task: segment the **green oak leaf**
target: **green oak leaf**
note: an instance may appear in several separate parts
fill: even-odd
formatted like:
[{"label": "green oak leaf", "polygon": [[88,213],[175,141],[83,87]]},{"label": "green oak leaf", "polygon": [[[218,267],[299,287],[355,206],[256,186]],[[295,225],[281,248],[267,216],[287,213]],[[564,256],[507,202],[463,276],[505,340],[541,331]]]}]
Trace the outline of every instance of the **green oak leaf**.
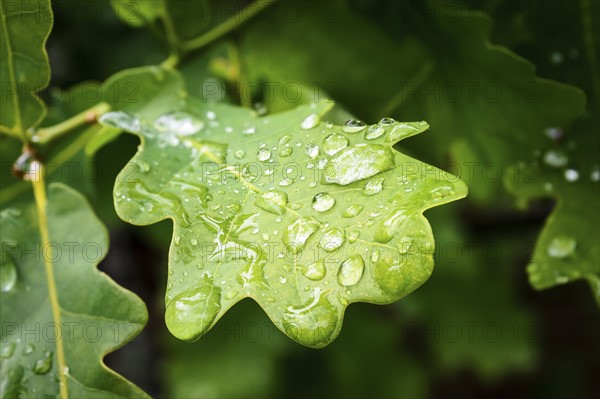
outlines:
[{"label": "green oak leaf", "polygon": [[136,133],[142,139],[139,151],[131,160],[138,167],[125,170],[118,176],[114,191],[115,207],[120,217],[133,224],[146,225],[168,218],[174,220],[174,234],[169,256],[169,273],[166,297],[166,323],[172,333],[182,340],[194,340],[210,329],[227,310],[242,298],[250,297],[260,305],[279,328],[296,341],[311,347],[323,347],[338,335],[346,306],[353,302],[389,303],[410,293],[427,280],[432,270],[433,235],[423,213],[426,209],[464,197],[468,189],[459,179],[394,150],[393,146],[402,139],[424,131],[430,126],[424,122],[400,123],[387,118],[372,126],[353,120],[343,127],[319,121],[333,104],[316,103],[258,119],[253,111],[223,104],[206,104],[191,100],[186,107],[150,120],[119,112],[105,114],[100,122]]},{"label": "green oak leaf", "polygon": [[41,122],[46,112],[46,108],[43,102],[35,93],[43,89],[47,86],[50,76],[50,71],[47,54],[44,47],[52,26],[53,18],[49,0],[27,0],[16,2],[0,0],[0,18],[2,26],[2,39],[0,39],[0,82],[2,90],[0,126],[3,132],[19,137],[23,141],[27,141],[28,137],[26,131]]},{"label": "green oak leaf", "polygon": [[[600,232],[598,228],[600,220],[600,155],[597,150],[600,143],[598,121],[583,120],[557,141],[547,137],[545,146],[541,147],[537,158],[515,165],[505,179],[505,183],[508,189],[517,196],[522,206],[533,199],[552,198],[558,200],[555,208],[548,218],[536,244],[536,249],[527,268],[530,282],[535,289],[542,289],[569,282],[582,279],[589,282],[595,299],[600,303],[600,270],[598,266],[600,255]],[[560,128],[553,132],[563,132]]]},{"label": "green oak leaf", "polygon": [[[36,207],[30,203],[5,209],[0,214],[2,226],[2,259],[0,273],[0,299],[2,303],[1,360],[0,384],[3,397],[58,397],[61,384],[68,397],[83,398],[147,397],[144,392],[105,366],[101,361],[104,355],[120,347],[137,335],[147,321],[147,312],[141,300],[112,281],[94,267],[106,253],[108,246],[107,232],[83,197],[75,191],[60,183],[49,185],[47,211],[49,240],[46,245],[42,244]],[[54,278],[47,278],[44,263],[46,258],[51,261]],[[55,290],[58,300],[58,308],[51,299],[50,287]],[[59,321],[53,316],[56,311],[61,315]]]}]

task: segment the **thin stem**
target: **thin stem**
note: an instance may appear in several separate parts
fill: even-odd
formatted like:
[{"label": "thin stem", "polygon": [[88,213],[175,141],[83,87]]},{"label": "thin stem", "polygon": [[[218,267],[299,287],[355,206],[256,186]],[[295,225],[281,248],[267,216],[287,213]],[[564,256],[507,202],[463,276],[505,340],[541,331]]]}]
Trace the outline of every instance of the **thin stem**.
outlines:
[{"label": "thin stem", "polygon": [[164,12],[162,15],[161,20],[165,29],[165,34],[167,38],[167,42],[169,43],[169,48],[170,52],[169,59],[174,55],[176,56],[178,52],[179,43],[179,39],[177,36],[177,32],[175,31],[175,27],[167,10],[166,5],[164,8]]},{"label": "thin stem", "polygon": [[233,42],[229,42],[227,50],[230,63],[233,67],[232,69],[235,71],[235,75],[234,79],[238,84],[238,94],[240,102],[243,107],[251,107],[251,99],[245,95],[246,91],[246,80],[243,71],[240,59],[238,47],[237,43]]},{"label": "thin stem", "polygon": [[[50,240],[47,212],[47,200],[43,169],[43,165],[37,161],[34,161],[37,170],[31,180],[35,198],[38,216],[39,230],[43,248],[52,252],[52,248]],[[51,305],[54,322],[61,328],[61,312],[58,297],[52,259],[54,259],[54,254],[45,253],[43,257],[47,279],[48,297]],[[60,384],[59,393],[61,399],[68,399],[68,389],[66,376],[64,370],[66,370],[66,365],[65,356],[62,338],[60,336],[56,343],[56,348],[58,364],[58,372]]]},{"label": "thin stem", "polygon": [[37,130],[35,135],[32,140],[37,143],[43,144],[63,135],[76,128],[87,123],[94,123],[98,116],[110,110],[110,105],[103,102],[92,107],[56,125],[49,127]]},{"label": "thin stem", "polygon": [[226,34],[255,16],[277,0],[259,0],[247,6],[239,12],[227,20],[200,36],[182,43],[181,48],[185,51],[189,51],[196,50],[203,47]]}]

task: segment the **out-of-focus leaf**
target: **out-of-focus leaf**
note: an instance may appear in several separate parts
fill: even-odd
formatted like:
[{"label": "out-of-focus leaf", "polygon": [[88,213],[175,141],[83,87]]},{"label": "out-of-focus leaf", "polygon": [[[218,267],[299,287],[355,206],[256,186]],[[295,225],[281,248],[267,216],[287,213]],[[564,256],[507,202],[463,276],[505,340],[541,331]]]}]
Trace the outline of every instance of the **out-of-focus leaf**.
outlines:
[{"label": "out-of-focus leaf", "polygon": [[248,82],[243,89],[251,92],[261,82],[264,102],[269,103],[276,99],[280,99],[274,111],[292,108],[309,98],[313,101],[323,100],[319,93],[324,93],[344,106],[352,114],[371,119],[378,119],[384,116],[388,103],[400,93],[403,83],[411,79],[424,79],[431,70],[430,57],[423,45],[410,36],[391,39],[359,15],[348,10],[338,2],[303,2],[292,24],[287,17],[286,4],[275,5],[268,17],[260,18],[241,36],[240,51]]},{"label": "out-of-focus leaf", "polygon": [[28,139],[27,130],[41,122],[46,112],[46,108],[43,102],[35,93],[45,88],[49,82],[50,72],[46,51],[44,47],[52,26],[53,18],[49,0],[25,0],[17,2],[2,0],[0,4],[0,22],[2,26],[2,38],[0,42],[0,83],[2,87],[2,98],[0,102],[2,109],[0,120],[3,132],[19,137],[23,142]]},{"label": "out-of-focus leaf", "polygon": [[[48,186],[47,225],[39,225],[37,208],[29,203],[3,210],[0,214],[2,225],[2,244],[1,281],[2,320],[1,379],[2,393],[8,397],[57,397],[62,383],[62,392],[77,398],[146,397],[145,393],[103,365],[102,357],[132,339],[146,323],[147,315],[143,302],[133,294],[125,290],[96,269],[96,264],[105,256],[108,246],[106,231],[82,196],[70,188],[58,183]],[[42,231],[48,230],[48,242],[44,241]]]},{"label": "out-of-focus leaf", "polygon": [[507,186],[522,203],[541,198],[549,197],[557,200],[556,208],[547,220],[538,240],[536,249],[527,270],[531,284],[538,290],[580,279],[586,279],[590,284],[595,298],[600,302],[600,271],[598,263],[600,256],[600,232],[598,228],[600,224],[600,156],[598,149],[600,145],[600,128],[597,121],[586,119],[565,133],[559,129],[549,131],[565,136],[555,140],[546,137],[546,144],[540,148],[538,158],[528,163],[521,163],[512,168],[505,180]]},{"label": "out-of-focus leaf", "polygon": [[105,124],[127,130],[140,136],[142,143],[131,163],[138,166],[120,173],[115,186],[115,204],[119,217],[131,223],[145,226],[167,218],[174,219],[175,229],[171,248],[166,303],[166,322],[172,333],[180,339],[194,340],[210,329],[227,310],[242,298],[251,297],[260,304],[277,326],[298,342],[315,347],[327,345],[339,333],[345,307],[353,302],[389,303],[410,293],[427,279],[432,269],[432,233],[422,211],[464,197],[467,187],[455,177],[393,150],[393,144],[429,128],[426,122],[401,123],[388,119],[372,126],[356,121],[343,127],[320,123],[320,118],[331,106],[320,103],[257,119],[252,111],[225,105],[190,102],[186,109],[179,109],[154,119],[142,118],[120,112],[105,114],[101,120]]},{"label": "out-of-focus leaf", "polygon": [[[487,200],[494,196],[497,190],[491,190],[488,186],[500,183],[502,179],[492,179],[484,175],[486,165],[494,165],[500,174],[517,161],[530,158],[533,148],[539,148],[546,138],[543,133],[548,127],[569,125],[584,109],[585,97],[581,91],[571,86],[536,77],[534,66],[503,47],[493,45],[489,41],[492,24],[487,15],[471,10],[446,9],[449,14],[438,19],[429,44],[435,50],[435,73],[408,97],[405,112],[412,112],[428,120],[435,128],[437,158],[441,160],[448,148],[459,149],[453,156],[466,171],[462,156],[466,150],[478,157],[474,169],[478,178],[473,185],[474,199]],[[461,148],[452,146],[457,140],[463,140]]]},{"label": "out-of-focus leaf", "polygon": [[402,311],[400,323],[404,338],[414,335],[428,346],[434,366],[443,374],[457,372],[467,369],[476,374],[484,381],[495,382],[510,374],[526,373],[534,369],[538,361],[537,356],[538,325],[530,309],[516,298],[517,290],[513,273],[518,273],[512,265],[528,254],[532,243],[528,241],[529,231],[520,231],[508,236],[483,232],[476,237],[470,237],[459,229],[459,222],[451,210],[439,208],[431,212],[430,220],[436,231],[436,273],[417,295],[413,295],[397,305]]}]

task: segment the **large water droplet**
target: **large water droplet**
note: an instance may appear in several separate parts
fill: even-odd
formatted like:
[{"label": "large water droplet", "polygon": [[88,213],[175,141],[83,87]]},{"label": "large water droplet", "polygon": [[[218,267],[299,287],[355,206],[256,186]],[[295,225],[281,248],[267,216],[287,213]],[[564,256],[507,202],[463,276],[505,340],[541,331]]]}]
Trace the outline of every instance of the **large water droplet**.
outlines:
[{"label": "large water droplet", "polygon": [[52,366],[52,362],[53,356],[52,352],[47,352],[45,353],[45,357],[38,360],[35,363],[32,370],[35,374],[45,374],[49,372]]},{"label": "large water droplet", "polygon": [[375,233],[374,237],[375,241],[383,243],[389,242],[392,238],[396,236],[408,218],[407,210],[401,209],[403,210],[398,210],[391,214],[386,217],[383,223],[379,227]]},{"label": "large water droplet", "polygon": [[270,150],[266,149],[262,148],[264,149],[259,150],[257,154],[257,159],[260,161],[264,162],[270,159],[272,154],[271,154]]},{"label": "large water droplet", "polygon": [[16,268],[12,260],[9,256],[5,255],[3,256],[7,256],[4,263],[0,264],[0,292],[7,292],[11,291],[14,287],[17,281],[17,275]]},{"label": "large water droplet", "polygon": [[351,218],[356,216],[361,213],[364,208],[364,206],[360,205],[351,205],[344,210],[342,214],[342,217],[347,218]]},{"label": "large water droplet", "polygon": [[271,191],[260,194],[255,201],[255,205],[267,211],[278,215],[282,215],[286,212],[286,208],[288,201],[288,197],[286,193],[281,191]]},{"label": "large water droplet", "polygon": [[113,112],[109,112],[102,115],[99,120],[103,124],[125,130],[131,132],[135,133],[140,131],[140,122],[138,118],[131,114],[126,112],[120,111]]},{"label": "large water droplet", "polygon": [[563,151],[559,150],[550,150],[545,153],[544,157],[544,161],[548,166],[557,167],[562,167],[568,164],[568,157]]},{"label": "large water droplet", "polygon": [[554,258],[564,258],[569,256],[573,254],[576,248],[576,240],[572,237],[564,235],[560,235],[553,238],[550,242],[547,248],[547,254]]},{"label": "large water droplet", "polygon": [[15,344],[11,342],[12,343],[3,344],[1,349],[0,350],[0,357],[6,359],[12,357],[13,354],[15,349]]},{"label": "large water droplet", "polygon": [[334,206],[336,202],[333,196],[325,192],[323,192],[315,195],[312,201],[312,207],[319,212],[324,212],[330,210]]},{"label": "large water droplet", "polygon": [[301,129],[311,129],[315,127],[320,123],[320,119],[318,115],[314,114],[310,114],[302,121],[301,125]]},{"label": "large water droplet", "polygon": [[335,228],[330,228],[325,231],[319,243],[324,250],[328,252],[333,252],[340,248],[344,244],[345,238],[344,232],[341,228],[333,227]]},{"label": "large water droplet", "polygon": [[331,134],[326,137],[323,141],[322,149],[325,153],[329,155],[333,155],[337,153],[348,146],[349,140],[344,136],[340,134]]},{"label": "large water droplet", "polygon": [[367,130],[365,134],[365,139],[370,140],[372,140],[381,137],[386,131],[384,127],[380,125],[371,125]]},{"label": "large water droplet", "polygon": [[383,185],[384,179],[373,179],[369,181],[368,181],[365,185],[362,192],[363,194],[369,196],[374,195],[380,193],[383,189]]},{"label": "large water droplet", "polygon": [[318,261],[308,266],[302,268],[302,272],[304,276],[311,280],[317,281],[323,279],[326,273],[326,269],[325,265],[323,261]]},{"label": "large water droplet", "polygon": [[179,339],[190,341],[196,339],[210,328],[212,323],[221,309],[221,289],[205,278],[202,285],[182,293],[176,296],[167,304],[165,316],[166,325],[172,334]]},{"label": "large water droplet", "polygon": [[390,117],[383,117],[378,123],[379,125],[384,126],[388,126],[392,125],[397,122],[392,118]]},{"label": "large water droplet", "polygon": [[189,136],[198,133],[204,126],[204,122],[196,117],[186,112],[180,111],[176,111],[162,115],[155,120],[155,126],[160,130],[172,132],[182,136]]},{"label": "large water droplet", "polygon": [[288,226],[283,240],[289,250],[295,254],[301,252],[310,236],[320,229],[320,223],[315,219],[311,217],[307,218],[300,218],[296,220]]},{"label": "large water droplet", "polygon": [[315,158],[319,155],[319,148],[317,145],[313,144],[308,144],[305,149],[306,153],[309,157],[314,159]]},{"label": "large water droplet", "polygon": [[380,173],[387,171],[395,166],[394,155],[390,148],[382,145],[372,144],[359,144],[346,149],[332,157],[330,161],[326,166],[325,172],[323,176],[324,183],[335,183],[341,185],[347,185],[356,181],[368,178]]},{"label": "large water droplet", "polygon": [[366,128],[366,126],[365,122],[358,120],[357,120],[352,119],[347,121],[342,129],[344,132],[349,133],[356,133],[361,131]]},{"label": "large water droplet", "polygon": [[305,345],[313,347],[323,347],[331,341],[336,330],[338,316],[335,308],[325,297],[319,288],[315,288],[312,295],[312,299],[304,306],[297,308],[289,306],[283,316],[282,323],[285,330],[288,335],[297,341]]},{"label": "large water droplet", "polygon": [[351,286],[357,284],[360,280],[364,272],[364,261],[361,255],[356,254],[350,257],[343,261],[338,272],[337,278],[340,285],[345,286]]},{"label": "large water droplet", "polygon": [[387,140],[392,143],[395,143],[407,137],[411,136],[428,128],[430,126],[425,122],[419,122],[417,127],[412,123],[401,123],[394,126],[389,133],[387,137]]}]

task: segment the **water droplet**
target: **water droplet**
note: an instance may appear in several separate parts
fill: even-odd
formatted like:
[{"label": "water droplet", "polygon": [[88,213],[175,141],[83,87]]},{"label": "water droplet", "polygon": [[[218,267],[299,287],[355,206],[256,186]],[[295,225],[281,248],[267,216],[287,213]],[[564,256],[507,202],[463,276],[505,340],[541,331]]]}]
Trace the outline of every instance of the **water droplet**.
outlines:
[{"label": "water droplet", "polygon": [[271,191],[260,194],[255,201],[255,205],[271,213],[278,215],[282,215],[286,212],[286,208],[288,201],[288,197],[286,193],[281,191]]},{"label": "water droplet", "polygon": [[137,160],[134,162],[138,165],[137,166],[142,173],[145,173],[149,171],[150,169],[150,165],[144,161],[142,160]]},{"label": "water droplet", "polygon": [[196,246],[198,243],[196,239],[192,238],[191,240],[190,238],[190,243],[192,246]]},{"label": "water droplet", "polygon": [[157,129],[164,131],[172,132],[182,136],[189,136],[198,133],[205,126],[203,121],[188,113],[181,111],[176,111],[171,113],[163,114],[157,118],[154,123]]},{"label": "water droplet", "polygon": [[384,126],[388,126],[392,125],[397,122],[392,118],[390,117],[383,117],[378,123],[379,125]]},{"label": "water droplet", "polygon": [[282,157],[287,157],[291,156],[293,152],[293,148],[291,147],[285,147],[279,151],[279,155]]},{"label": "water droplet", "polygon": [[550,150],[545,153],[544,157],[544,161],[548,166],[555,167],[562,167],[568,164],[568,157],[563,151],[559,150]]},{"label": "water droplet", "polygon": [[315,195],[312,201],[312,208],[319,212],[324,212],[330,210],[334,206],[336,202],[334,198],[329,193],[323,192]]},{"label": "water droplet", "polygon": [[563,54],[562,53],[558,51],[553,51],[555,52],[550,53],[549,58],[551,63],[555,64],[559,64],[563,62],[564,58]]},{"label": "water droplet", "polygon": [[313,290],[312,298],[306,305],[299,308],[289,306],[283,316],[282,322],[284,329],[288,335],[297,341],[305,345],[313,347],[323,347],[331,341],[336,330],[337,321],[338,317],[336,309],[325,297],[322,292],[318,287]]},{"label": "water droplet", "polygon": [[289,178],[285,177],[285,178],[281,180],[278,184],[279,186],[284,187],[290,186],[290,185],[294,183],[294,180],[293,180]]},{"label": "water droplet", "polygon": [[374,236],[375,241],[383,243],[387,243],[399,232],[401,228],[408,218],[406,209],[396,210],[393,214],[387,216],[384,221],[379,227]]},{"label": "water droplet", "polygon": [[384,127],[380,125],[371,125],[367,130],[365,134],[365,139],[370,140],[372,140],[381,137],[386,131]]},{"label": "water droplet", "polygon": [[113,112],[109,112],[102,115],[99,120],[103,124],[125,130],[131,132],[135,133],[140,131],[140,122],[138,118],[131,114],[126,112],[120,111]]},{"label": "water droplet", "polygon": [[256,132],[256,128],[252,126],[251,127],[247,127],[242,130],[242,134],[247,135],[251,135],[255,133]]},{"label": "water droplet", "polygon": [[52,366],[52,362],[53,356],[52,352],[47,352],[45,353],[45,357],[36,361],[33,367],[32,371],[36,374],[45,374],[49,372]]},{"label": "water droplet", "polygon": [[349,243],[354,243],[360,236],[360,231],[356,230],[349,230],[346,235],[348,239]]},{"label": "water droplet", "polygon": [[345,286],[350,286],[354,285],[358,283],[362,277],[364,270],[364,261],[361,255],[356,254],[350,257],[343,261],[338,272],[337,278],[340,285]]},{"label": "water droplet", "polygon": [[554,258],[564,258],[569,256],[573,254],[576,248],[576,240],[569,236],[564,235],[560,235],[553,238],[550,242],[547,249],[547,254]]},{"label": "water droplet", "polygon": [[240,149],[239,149],[234,152],[234,157],[238,159],[242,159],[244,158],[246,154],[244,150]]},{"label": "water droplet", "polygon": [[374,195],[380,193],[383,189],[383,185],[384,179],[372,179],[366,183],[362,191],[363,194],[369,196]]},{"label": "water droplet", "polygon": [[259,150],[257,154],[257,159],[260,161],[264,162],[270,159],[272,154],[271,154],[270,150],[266,149],[262,148],[264,149]]},{"label": "water droplet", "polygon": [[221,308],[221,289],[205,277],[204,282],[199,286],[175,296],[168,304],[166,308],[165,319],[167,327],[174,336],[180,339],[189,341],[197,338],[209,329]]},{"label": "water droplet", "polygon": [[267,108],[264,103],[261,102],[257,102],[253,104],[253,107],[256,112],[258,116],[263,116],[267,114]]},{"label": "water droplet", "polygon": [[320,119],[318,115],[314,114],[310,114],[303,120],[300,127],[305,130],[307,129],[311,129],[315,127],[320,123]]},{"label": "water droplet", "polygon": [[344,132],[349,133],[356,133],[361,131],[366,128],[366,126],[365,122],[358,120],[357,120],[352,119],[347,121],[342,129]]},{"label": "water droplet", "polygon": [[0,292],[7,292],[11,291],[14,287],[17,281],[17,273],[15,265],[9,255],[3,255],[6,256],[5,262],[0,265]]},{"label": "water droplet", "polygon": [[180,244],[181,236],[179,235],[175,235],[174,238],[174,244],[177,246],[181,245]]},{"label": "water droplet", "polygon": [[287,281],[286,277],[282,276],[281,276],[279,280],[281,284],[285,284]]},{"label": "water droplet", "polygon": [[395,143],[405,138],[413,135],[419,132],[426,130],[430,126],[425,122],[419,122],[416,127],[414,123],[401,123],[394,126],[389,133],[387,137],[387,140],[392,143]]},{"label": "water droplet", "polygon": [[28,355],[32,353],[34,353],[33,352],[35,348],[33,344],[29,343],[25,346],[25,347],[23,351],[24,354]]},{"label": "water droplet", "polygon": [[434,200],[441,200],[448,197],[455,195],[455,191],[454,191],[453,187],[447,186],[440,186],[442,187],[437,187],[431,190],[431,198]]},{"label": "water droplet", "polygon": [[15,345],[14,343],[9,343],[7,344],[3,344],[3,345],[0,351],[0,357],[6,359],[12,357],[13,353],[14,353]]},{"label": "water droplet", "polygon": [[380,252],[377,250],[373,250],[371,253],[370,261],[374,263],[378,261],[380,256]]},{"label": "water droplet", "polygon": [[342,217],[347,218],[351,218],[356,216],[360,214],[364,208],[364,206],[360,205],[351,205],[344,210],[342,214]]},{"label": "water droplet", "polygon": [[544,134],[551,139],[556,141],[560,139],[563,135],[563,131],[561,128],[557,127],[549,127],[544,130]]},{"label": "water droplet", "polygon": [[330,252],[336,251],[338,249],[344,244],[345,238],[344,231],[340,228],[330,228],[324,232],[319,244],[325,251]]},{"label": "water droplet", "polygon": [[333,183],[341,185],[347,185],[356,181],[368,178],[391,169],[395,166],[394,155],[391,149],[386,146],[374,144],[359,144],[346,149],[332,157],[326,168],[323,178],[325,183]]},{"label": "water droplet", "polygon": [[594,182],[596,182],[600,181],[600,167],[599,169],[597,165],[592,171],[590,174],[590,180]]},{"label": "water droplet", "polygon": [[323,279],[326,273],[326,269],[325,265],[323,261],[318,261],[308,266],[302,268],[302,272],[304,276],[311,280],[317,281]]},{"label": "water droplet", "polygon": [[306,151],[306,153],[309,157],[314,159],[315,158],[319,155],[319,148],[317,145],[313,144],[308,144],[305,149]]},{"label": "water droplet", "polygon": [[348,146],[349,140],[344,136],[340,134],[331,134],[326,137],[323,141],[322,147],[324,152],[329,155],[333,155],[337,153]]},{"label": "water droplet", "polygon": [[283,241],[291,252],[295,254],[301,252],[310,236],[320,229],[320,223],[315,219],[311,217],[307,218],[300,218],[296,220],[288,226]]},{"label": "water droplet", "polygon": [[578,180],[579,178],[579,173],[577,170],[573,169],[566,169],[564,173],[565,179],[569,182],[574,182]]}]

